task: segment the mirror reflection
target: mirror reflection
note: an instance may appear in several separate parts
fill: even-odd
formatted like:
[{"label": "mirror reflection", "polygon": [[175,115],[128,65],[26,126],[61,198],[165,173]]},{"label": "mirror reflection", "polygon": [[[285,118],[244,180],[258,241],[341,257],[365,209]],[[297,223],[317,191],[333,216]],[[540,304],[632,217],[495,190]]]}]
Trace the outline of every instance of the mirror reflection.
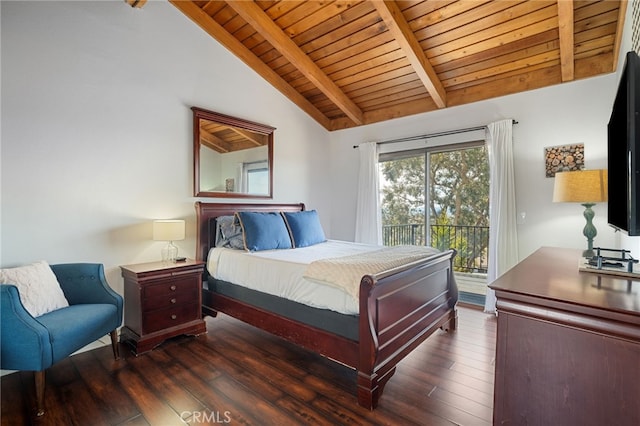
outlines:
[{"label": "mirror reflection", "polygon": [[194,178],[195,196],[208,197],[263,198],[272,198],[272,152],[274,128],[256,123],[193,107],[194,117]]}]

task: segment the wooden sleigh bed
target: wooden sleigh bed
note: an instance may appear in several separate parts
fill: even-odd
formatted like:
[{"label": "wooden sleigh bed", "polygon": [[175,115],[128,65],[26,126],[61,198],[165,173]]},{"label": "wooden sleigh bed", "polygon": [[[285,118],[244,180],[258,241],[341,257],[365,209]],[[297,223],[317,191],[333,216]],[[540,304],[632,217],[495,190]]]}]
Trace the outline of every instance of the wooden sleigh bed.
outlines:
[{"label": "wooden sleigh bed", "polygon": [[[357,400],[360,405],[369,409],[375,408],[386,383],[394,373],[397,364],[422,342],[439,329],[455,331],[457,319],[456,306],[458,295],[452,267],[455,250],[448,251],[381,273],[363,276],[360,283],[359,300],[359,315],[354,316],[334,314],[333,320],[351,322],[356,331],[354,336],[346,336],[307,320],[304,312],[296,317],[288,314],[300,307],[288,305],[280,312],[218,291],[215,286],[208,283],[210,278],[206,271],[202,298],[203,302],[202,311],[204,315],[214,316],[221,312],[262,329],[307,349],[354,368],[357,372]],[[215,218],[242,211],[261,212],[283,211],[292,212],[304,210],[304,204],[225,204],[196,202],[197,224],[197,259],[206,261],[209,250],[215,245],[216,237]]]}]

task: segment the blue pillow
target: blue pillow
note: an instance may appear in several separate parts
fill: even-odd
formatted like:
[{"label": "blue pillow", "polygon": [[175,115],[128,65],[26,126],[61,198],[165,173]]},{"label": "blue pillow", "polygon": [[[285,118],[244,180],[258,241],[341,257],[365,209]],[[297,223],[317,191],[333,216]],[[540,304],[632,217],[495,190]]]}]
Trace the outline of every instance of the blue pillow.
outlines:
[{"label": "blue pillow", "polygon": [[305,247],[325,242],[326,238],[316,210],[304,211],[291,213],[287,212],[282,212],[284,218],[288,228],[295,248]]},{"label": "blue pillow", "polygon": [[276,249],[288,249],[292,248],[291,240],[285,223],[282,217],[279,213],[271,212],[237,212],[236,214],[242,227],[244,236],[244,249],[251,251],[256,251]]}]

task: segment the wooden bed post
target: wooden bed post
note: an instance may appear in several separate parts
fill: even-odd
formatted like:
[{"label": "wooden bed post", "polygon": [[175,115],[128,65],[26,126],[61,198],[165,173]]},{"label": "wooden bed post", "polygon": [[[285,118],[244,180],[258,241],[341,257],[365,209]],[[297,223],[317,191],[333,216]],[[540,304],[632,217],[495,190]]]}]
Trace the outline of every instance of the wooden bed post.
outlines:
[{"label": "wooden bed post", "polygon": [[457,250],[451,249],[453,251],[453,255],[450,259],[450,265],[449,278],[450,286],[449,290],[450,296],[450,305],[451,309],[450,316],[450,320],[441,327],[442,330],[449,332],[453,332],[457,330],[458,316],[456,307],[459,295],[458,292],[453,264],[455,256],[457,255]]},{"label": "wooden bed post", "polygon": [[[359,357],[357,369],[357,396],[359,405],[372,411],[377,405],[380,394],[378,387],[378,382],[377,377],[374,371],[376,348],[376,343],[373,337],[375,334],[371,320],[369,303],[370,297],[360,297],[359,344]],[[369,295],[372,289],[375,284],[371,276],[366,276],[362,278],[360,285],[360,295],[366,294]]]},{"label": "wooden bed post", "polygon": [[378,335],[374,318],[377,317],[375,298],[371,295],[377,281],[372,276],[367,275],[362,278],[360,285],[360,312],[359,335],[359,358],[357,368],[357,396],[359,405],[370,410],[375,410],[386,383],[393,375],[396,369],[394,364],[387,372],[383,371],[390,366],[386,363],[381,364],[378,355],[379,342],[376,337]]},{"label": "wooden bed post", "polygon": [[458,320],[457,309],[454,307],[451,313],[452,318],[450,320],[448,324],[443,327],[444,330],[448,332],[452,332],[457,330],[457,324]]}]

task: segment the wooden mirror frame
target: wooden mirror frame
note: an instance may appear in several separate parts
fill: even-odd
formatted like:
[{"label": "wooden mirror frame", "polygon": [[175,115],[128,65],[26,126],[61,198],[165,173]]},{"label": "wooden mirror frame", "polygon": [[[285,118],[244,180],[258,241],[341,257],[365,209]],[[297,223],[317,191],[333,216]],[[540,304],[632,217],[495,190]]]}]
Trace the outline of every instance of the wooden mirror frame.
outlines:
[{"label": "wooden mirror frame", "polygon": [[[273,141],[275,128],[265,125],[210,111],[196,107],[192,107],[193,115],[193,156],[194,196],[199,197],[242,198],[269,199],[273,199]],[[213,191],[207,191],[200,187],[200,150],[201,146],[200,125],[200,120],[208,120],[213,122],[264,135],[267,137],[268,158],[268,194],[254,194],[239,192]]]}]

